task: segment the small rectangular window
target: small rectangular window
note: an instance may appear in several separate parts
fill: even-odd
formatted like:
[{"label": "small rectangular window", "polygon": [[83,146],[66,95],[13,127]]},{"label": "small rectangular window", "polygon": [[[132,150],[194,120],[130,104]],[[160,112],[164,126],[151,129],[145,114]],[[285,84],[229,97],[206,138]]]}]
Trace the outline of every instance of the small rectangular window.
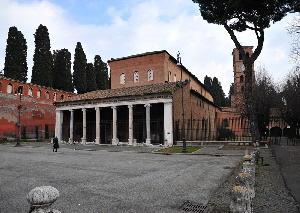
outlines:
[{"label": "small rectangular window", "polygon": [[153,70],[149,69],[151,70],[148,70],[148,81],[152,81],[153,79]]},{"label": "small rectangular window", "polygon": [[135,71],[134,74],[134,82],[139,82],[139,75],[138,71]]}]

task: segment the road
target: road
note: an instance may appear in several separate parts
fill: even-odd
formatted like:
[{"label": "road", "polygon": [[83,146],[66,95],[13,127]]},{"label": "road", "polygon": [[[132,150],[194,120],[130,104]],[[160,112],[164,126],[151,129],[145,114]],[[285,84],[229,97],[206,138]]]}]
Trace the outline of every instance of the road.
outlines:
[{"label": "road", "polygon": [[272,146],[276,159],[276,160],[280,167],[280,169],[286,184],[289,190],[291,191],[292,195],[299,204],[300,202],[300,146],[286,145],[282,145],[284,146]]}]

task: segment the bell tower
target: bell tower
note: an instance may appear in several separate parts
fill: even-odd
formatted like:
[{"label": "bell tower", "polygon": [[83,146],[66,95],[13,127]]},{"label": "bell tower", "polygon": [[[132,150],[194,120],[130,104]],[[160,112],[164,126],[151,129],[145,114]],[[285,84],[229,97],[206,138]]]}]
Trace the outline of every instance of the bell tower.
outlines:
[{"label": "bell tower", "polygon": [[[244,72],[245,68],[243,63],[242,56],[237,48],[234,48],[232,54],[233,58],[233,62],[234,82],[234,93],[231,98],[231,108],[232,108],[239,111],[241,105],[244,101],[245,80],[245,74]],[[244,51],[245,51],[249,58],[253,53],[253,46],[243,46]],[[252,75],[254,78],[254,67],[252,67]]]}]

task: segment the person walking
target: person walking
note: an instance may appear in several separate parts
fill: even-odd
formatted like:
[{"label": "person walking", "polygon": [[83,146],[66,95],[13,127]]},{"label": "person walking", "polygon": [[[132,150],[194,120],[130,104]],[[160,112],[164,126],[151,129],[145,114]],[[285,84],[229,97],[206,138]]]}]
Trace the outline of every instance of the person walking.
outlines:
[{"label": "person walking", "polygon": [[54,139],[53,137],[53,151],[54,153],[54,149],[56,153],[58,148],[59,148],[58,139],[56,136]]}]

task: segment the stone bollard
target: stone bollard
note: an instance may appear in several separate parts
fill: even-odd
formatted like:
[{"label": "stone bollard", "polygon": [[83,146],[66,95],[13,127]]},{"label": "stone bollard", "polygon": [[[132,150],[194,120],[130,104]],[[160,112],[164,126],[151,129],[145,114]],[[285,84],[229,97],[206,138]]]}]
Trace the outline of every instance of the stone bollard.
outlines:
[{"label": "stone bollard", "polygon": [[250,198],[248,189],[245,187],[240,186],[236,186],[232,188],[231,195],[230,209],[232,213],[251,213],[252,211],[251,202],[251,198]]},{"label": "stone bollard", "polygon": [[61,212],[52,208],[51,205],[57,200],[59,196],[59,192],[56,188],[49,186],[41,186],[33,189],[28,193],[26,198],[27,198],[28,203],[30,203],[31,207],[29,212],[32,213],[61,213]]},{"label": "stone bollard", "polygon": [[253,183],[255,183],[255,164],[248,161],[247,161],[243,163],[243,166],[241,170],[241,173],[250,173],[252,178]]},{"label": "stone bollard", "polygon": [[257,148],[250,154],[254,157],[253,158],[254,163],[257,162],[260,152],[259,148]]},{"label": "stone bollard", "polygon": [[243,169],[247,169],[251,171],[255,171],[255,164],[249,161],[245,161],[244,163],[243,161],[243,166],[242,167]]},{"label": "stone bollard", "polygon": [[243,155],[243,160],[247,162],[248,160],[248,162],[252,162],[253,160],[253,156],[251,155],[245,155],[244,157]]},{"label": "stone bollard", "polygon": [[253,175],[249,172],[245,172],[243,173],[239,173],[237,177],[236,176],[237,181],[237,185],[242,186],[240,187],[244,187],[248,189],[248,191],[250,198],[254,198],[255,196],[254,183],[253,179]]}]

